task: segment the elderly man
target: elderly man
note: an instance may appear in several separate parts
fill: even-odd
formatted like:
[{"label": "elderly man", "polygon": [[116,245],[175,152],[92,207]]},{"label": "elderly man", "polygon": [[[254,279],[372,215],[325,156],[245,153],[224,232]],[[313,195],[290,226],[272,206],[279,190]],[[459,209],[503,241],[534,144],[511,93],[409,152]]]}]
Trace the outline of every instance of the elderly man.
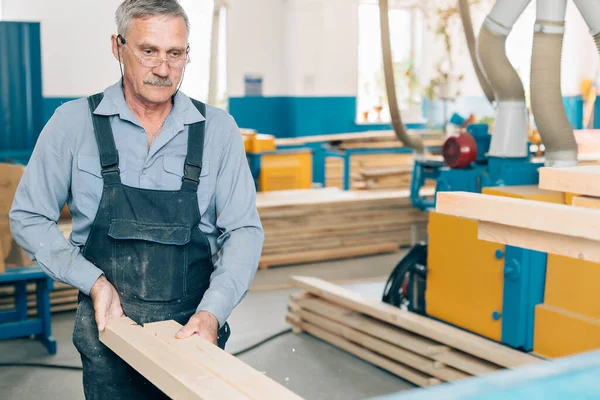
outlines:
[{"label": "elderly man", "polygon": [[[189,19],[176,0],[125,0],[116,11],[118,34],[112,36],[112,52],[122,67],[122,80],[97,95],[67,103],[58,108],[42,132],[18,189],[10,215],[12,232],[18,243],[55,279],[70,284],[81,290],[72,339],[82,358],[85,398],[127,399],[156,398],[162,394],[101,343],[97,336],[111,319],[125,315],[140,323],[173,319],[184,325],[177,337],[182,339],[195,333],[224,348],[229,333],[226,321],[233,309],[246,295],[257,268],[264,238],[264,234],[255,205],[256,191],[245,155],[242,137],[233,119],[226,112],[191,99],[177,89],[188,61]],[[73,232],[68,242],[55,223],[66,202],[73,216]]]}]

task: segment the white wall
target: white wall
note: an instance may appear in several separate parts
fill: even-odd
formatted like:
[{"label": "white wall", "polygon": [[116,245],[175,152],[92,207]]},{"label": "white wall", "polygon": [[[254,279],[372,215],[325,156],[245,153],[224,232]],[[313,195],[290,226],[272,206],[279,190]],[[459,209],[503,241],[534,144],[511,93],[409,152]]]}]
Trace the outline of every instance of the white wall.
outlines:
[{"label": "white wall", "polygon": [[[228,31],[229,60],[228,73],[229,95],[242,96],[244,92],[243,79],[245,73],[258,73],[264,76],[264,96],[286,95],[291,96],[355,96],[357,92],[358,0],[255,0],[251,2],[244,0],[230,0]],[[579,95],[579,86],[582,79],[595,77],[599,57],[584,21],[573,3],[568,1],[562,63],[562,85],[563,95]],[[531,51],[536,2],[533,0],[526,11],[517,22],[507,41],[507,51],[527,87],[529,79],[529,60],[519,65],[517,54]],[[479,96],[483,95],[472,66],[460,20],[456,18],[450,29],[453,43],[453,57],[456,74],[465,74],[461,86],[461,94],[467,96]],[[442,40],[427,30],[423,42],[423,64],[420,72],[422,83],[426,85],[433,76],[436,63],[443,50]],[[471,11],[476,34],[491,7],[491,3],[485,3]]]},{"label": "white wall", "polygon": [[357,0],[252,0],[229,0],[228,13],[228,91],[231,96],[244,96],[244,75],[257,74],[263,76],[263,95],[268,96],[355,96],[357,91],[357,43],[358,39]]},{"label": "white wall", "polygon": [[[118,61],[114,59],[111,50],[111,35],[117,31],[113,15],[122,0],[3,0],[3,15],[6,20],[27,21],[41,21],[43,86],[43,96],[48,97],[75,97],[84,96],[100,91],[119,80],[120,76]],[[182,89],[187,94],[205,100],[208,88],[208,62],[210,54],[210,30],[212,19],[212,0],[180,0],[191,21],[190,45],[192,62],[187,68]]]},{"label": "white wall", "polygon": [[284,44],[285,35],[284,6],[283,0],[229,0],[227,9],[228,19],[227,25],[228,89],[229,96],[244,96],[244,75],[249,74],[263,75],[263,95],[268,96],[280,96],[285,94],[285,86],[283,57],[285,49]]}]

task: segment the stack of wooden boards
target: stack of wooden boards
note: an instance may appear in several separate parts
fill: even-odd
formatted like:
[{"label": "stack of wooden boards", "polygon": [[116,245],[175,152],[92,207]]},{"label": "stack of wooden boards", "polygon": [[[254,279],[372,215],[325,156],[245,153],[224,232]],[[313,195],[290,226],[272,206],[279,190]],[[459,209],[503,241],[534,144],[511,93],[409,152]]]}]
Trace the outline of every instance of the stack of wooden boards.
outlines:
[{"label": "stack of wooden boards", "polygon": [[101,341],[163,392],[172,399],[238,400],[301,400],[301,397],[245,363],[197,335],[184,339],[176,339],[175,335],[182,326],[173,320],[140,325],[126,317],[116,320],[111,320],[104,331],[99,334]]},{"label": "stack of wooden boards", "polygon": [[[404,190],[409,188],[414,161],[414,156],[411,152],[402,154],[389,152],[384,154],[355,154],[350,157],[350,189],[359,190]],[[304,137],[291,139],[276,139],[276,146],[291,145],[304,145],[319,142],[330,145],[332,149],[338,149],[342,151],[356,149],[363,149],[400,148],[404,147],[393,131],[370,131],[351,133]],[[343,159],[336,157],[327,157],[325,167],[326,175],[326,187],[335,187],[343,189],[344,166]],[[414,135],[423,138],[425,146],[441,146],[445,138],[444,132],[438,131],[419,130],[409,132]],[[432,187],[432,183],[427,182],[426,187]]]},{"label": "stack of wooden boards", "polygon": [[304,291],[291,296],[286,319],[297,332],[304,331],[419,386],[429,386],[494,372],[504,368],[513,368],[545,361],[537,357],[518,351],[451,326],[401,309],[382,302],[365,298],[347,289],[313,277],[293,277],[295,284]]},{"label": "stack of wooden boards", "polygon": [[600,166],[580,166],[565,168],[551,168],[545,167],[540,169],[539,188],[564,194],[564,204],[559,204],[472,193],[438,193],[436,212],[478,221],[478,239],[530,249],[548,253],[544,297],[544,302],[535,307],[534,334],[534,352],[548,358],[562,357],[600,348],[600,308],[597,298],[600,291],[600,209]]},{"label": "stack of wooden boards", "polygon": [[257,206],[265,232],[265,240],[260,265],[261,269],[273,266],[344,258],[395,251],[402,246],[410,245],[414,240],[424,240],[426,232],[427,213],[414,209],[411,204],[408,191],[366,192],[345,191],[331,188],[258,193]]},{"label": "stack of wooden boards", "polygon": [[[58,282],[54,282],[54,288],[50,293],[50,309],[52,313],[64,311],[69,311],[77,309],[78,290],[69,285]],[[14,286],[8,285],[6,286],[0,286],[0,311],[9,311],[15,308],[14,299]],[[33,316],[37,315],[37,302],[35,292],[35,284],[27,284],[28,301],[27,305],[28,311],[28,315]]]}]

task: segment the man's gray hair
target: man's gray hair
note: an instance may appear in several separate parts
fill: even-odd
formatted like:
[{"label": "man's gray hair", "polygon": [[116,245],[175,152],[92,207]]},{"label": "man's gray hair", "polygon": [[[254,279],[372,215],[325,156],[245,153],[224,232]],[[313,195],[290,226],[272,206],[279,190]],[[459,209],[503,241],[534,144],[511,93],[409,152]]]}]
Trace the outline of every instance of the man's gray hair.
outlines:
[{"label": "man's gray hair", "polygon": [[139,18],[143,19],[158,16],[180,17],[184,19],[189,36],[190,29],[190,25],[188,17],[185,11],[178,0],[124,0],[118,8],[116,12],[116,21],[118,33],[125,37],[129,29],[132,19]]}]

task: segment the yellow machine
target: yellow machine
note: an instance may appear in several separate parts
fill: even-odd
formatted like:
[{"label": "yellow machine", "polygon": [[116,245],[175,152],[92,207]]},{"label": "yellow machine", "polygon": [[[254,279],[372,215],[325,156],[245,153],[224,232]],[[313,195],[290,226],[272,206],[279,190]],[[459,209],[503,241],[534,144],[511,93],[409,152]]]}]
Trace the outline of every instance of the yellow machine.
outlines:
[{"label": "yellow machine", "polygon": [[312,185],[312,150],[304,148],[276,149],[275,136],[245,131],[243,133],[246,154],[258,191],[267,191],[301,189],[310,189]]},{"label": "yellow machine", "polygon": [[[427,315],[499,342],[550,358],[567,356],[600,348],[600,303],[596,300],[600,289],[600,264],[573,258],[515,248],[477,239],[477,221],[441,214],[430,211],[428,230],[429,234],[425,299]],[[571,204],[572,194],[543,190],[534,185],[483,188],[481,193],[562,204]]]}]

